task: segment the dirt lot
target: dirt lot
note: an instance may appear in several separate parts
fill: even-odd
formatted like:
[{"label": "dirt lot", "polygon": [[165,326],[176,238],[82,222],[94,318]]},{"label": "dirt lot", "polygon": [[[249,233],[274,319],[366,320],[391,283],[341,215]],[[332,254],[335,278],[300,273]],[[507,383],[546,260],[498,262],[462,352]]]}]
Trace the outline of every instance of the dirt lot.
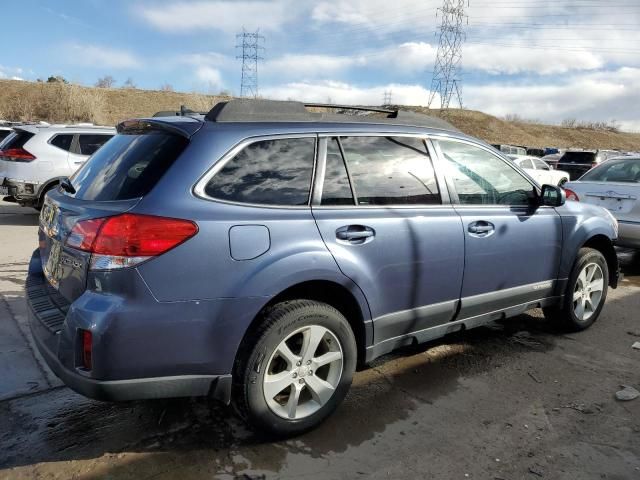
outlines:
[{"label": "dirt lot", "polygon": [[109,404],[88,400],[60,385],[34,353],[26,324],[22,286],[30,253],[36,246],[36,212],[0,203],[0,478],[165,479],[219,478],[224,479],[279,478],[300,479],[386,478],[483,479],[640,479],[640,399],[624,403],[613,398],[622,383],[640,388],[640,351],[630,348],[640,337],[640,259],[621,251],[627,277],[620,288],[612,290],[602,318],[588,332],[564,335],[541,320],[539,312],[391,355],[377,361],[373,367],[358,373],[348,399],[331,418],[316,431],[290,441],[273,442],[250,433],[226,408],[198,399],[190,399]]}]

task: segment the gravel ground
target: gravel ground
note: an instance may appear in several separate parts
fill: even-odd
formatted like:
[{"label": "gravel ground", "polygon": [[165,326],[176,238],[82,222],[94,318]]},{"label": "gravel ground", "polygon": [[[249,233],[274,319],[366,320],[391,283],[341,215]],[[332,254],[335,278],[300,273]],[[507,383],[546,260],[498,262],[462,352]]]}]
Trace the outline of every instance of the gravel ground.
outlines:
[{"label": "gravel ground", "polygon": [[640,388],[640,352],[630,346],[640,339],[640,259],[621,251],[627,277],[619,289],[611,290],[602,318],[588,331],[578,334],[564,334],[542,321],[540,311],[387,356],[357,374],[348,398],[335,414],[317,430],[293,440],[273,442],[250,433],[226,408],[200,399],[163,400],[112,404],[89,400],[68,390],[48,371],[34,351],[26,324],[22,288],[28,259],[36,244],[36,213],[0,202],[0,478],[167,479],[218,478],[222,479],[283,478],[299,479],[396,478],[473,479],[640,479],[640,399],[622,403],[613,397],[622,384]]}]

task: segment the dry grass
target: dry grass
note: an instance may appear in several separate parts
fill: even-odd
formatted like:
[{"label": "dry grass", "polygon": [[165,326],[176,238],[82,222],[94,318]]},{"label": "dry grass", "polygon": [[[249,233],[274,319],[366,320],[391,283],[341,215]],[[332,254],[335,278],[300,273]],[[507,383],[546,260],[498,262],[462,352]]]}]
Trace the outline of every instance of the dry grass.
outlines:
[{"label": "dry grass", "polygon": [[[153,91],[130,88],[125,89],[93,88],[69,85],[0,80],[0,118],[11,120],[43,120],[51,122],[87,121],[100,124],[113,125],[125,119],[147,116],[162,110],[178,110],[181,104],[195,111],[207,111],[216,103],[229,97],[167,91]],[[447,112],[445,118],[462,131],[491,143],[523,145],[534,147],[572,147],[631,150],[640,150],[640,134],[619,132],[603,129],[586,128],[594,125],[574,125],[567,127],[545,125],[516,117],[506,121],[480,112],[454,109]],[[430,110],[420,107],[405,107],[412,110],[437,116],[446,114],[437,110]]]}]

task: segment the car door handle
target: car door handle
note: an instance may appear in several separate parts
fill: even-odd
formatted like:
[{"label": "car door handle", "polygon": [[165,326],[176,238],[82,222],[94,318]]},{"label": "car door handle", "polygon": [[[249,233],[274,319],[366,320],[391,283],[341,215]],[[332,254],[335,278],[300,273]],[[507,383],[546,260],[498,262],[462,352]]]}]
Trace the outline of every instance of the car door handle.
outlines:
[{"label": "car door handle", "polygon": [[494,225],[492,223],[484,221],[479,221],[471,223],[468,227],[468,230],[472,235],[482,237],[490,235],[495,229]]},{"label": "car door handle", "polygon": [[337,239],[353,243],[363,243],[369,239],[373,238],[375,236],[375,232],[372,228],[364,226],[356,225],[351,225],[342,227],[336,230],[336,237]]}]

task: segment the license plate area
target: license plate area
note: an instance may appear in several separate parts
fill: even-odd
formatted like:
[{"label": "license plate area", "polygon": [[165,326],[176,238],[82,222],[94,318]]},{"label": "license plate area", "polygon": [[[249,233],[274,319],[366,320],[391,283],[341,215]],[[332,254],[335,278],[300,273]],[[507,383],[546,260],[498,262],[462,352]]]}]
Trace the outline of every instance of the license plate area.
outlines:
[{"label": "license plate area", "polygon": [[61,276],[61,260],[62,244],[56,240],[51,240],[51,246],[48,258],[43,270],[46,277],[49,282],[53,287],[58,288]]},{"label": "license plate area", "polygon": [[9,188],[4,186],[0,186],[0,195],[5,196],[9,195]]},{"label": "license plate area", "polygon": [[626,198],[621,198],[605,196],[594,194],[589,194],[587,195],[590,199],[589,203],[591,203],[605,208],[613,213],[626,213],[630,212],[636,199]]}]

